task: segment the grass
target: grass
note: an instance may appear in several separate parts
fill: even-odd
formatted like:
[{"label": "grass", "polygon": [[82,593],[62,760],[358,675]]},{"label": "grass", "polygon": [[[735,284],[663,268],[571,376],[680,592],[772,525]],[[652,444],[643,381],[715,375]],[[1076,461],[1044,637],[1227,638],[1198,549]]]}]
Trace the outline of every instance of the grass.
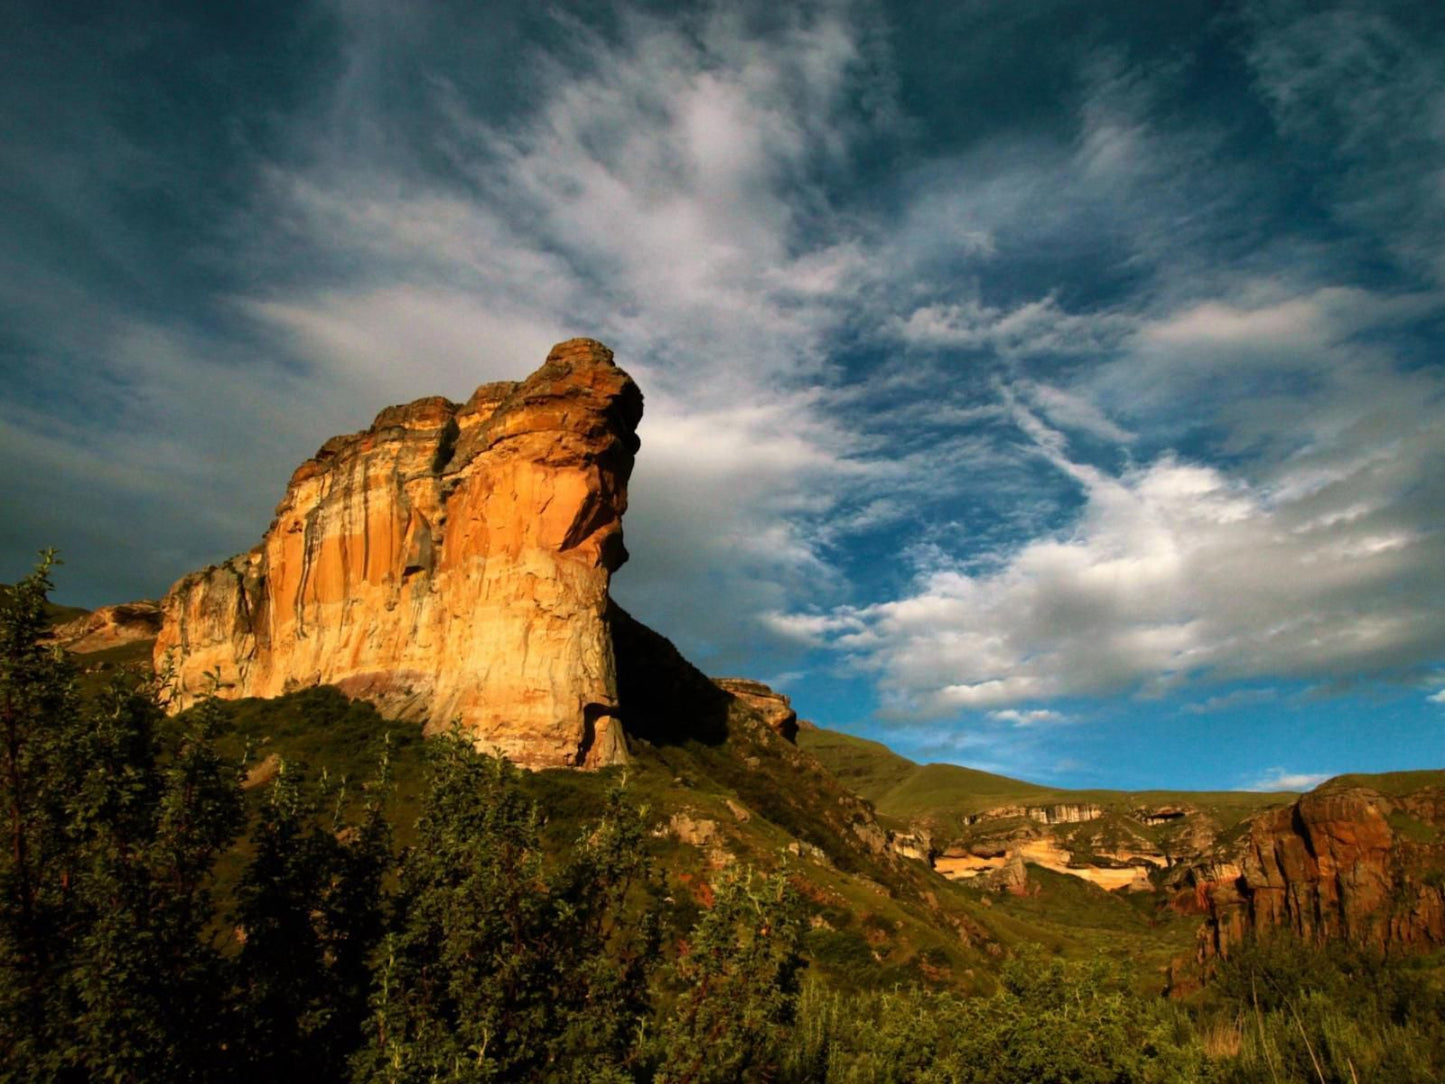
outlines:
[{"label": "grass", "polygon": [[[820,929],[848,930],[868,942],[867,958],[839,947],[851,938],[810,937],[818,971],[839,987],[858,989],[921,981],[990,990],[999,939],[987,907],[916,862],[874,855],[851,828],[865,807],[818,764],[764,727],[742,717],[733,719],[727,741],[656,745],[636,740],[633,763],[596,772],[561,770],[521,773],[520,784],[542,812],[544,845],[560,851],[601,815],[609,789],[622,784],[654,829],[649,847],[672,900],[671,922],[679,935],[690,928],[718,861],[789,869]],[[416,724],[388,722],[365,702],[349,701],[333,688],[319,686],[271,700],[247,699],[220,702],[229,724],[221,742],[224,754],[256,765],[274,753],[315,783],[324,771],[335,787],[346,781],[348,799],[342,805],[354,814],[361,802],[361,784],[372,777],[388,733],[393,787],[388,811],[399,848],[413,842],[426,774],[423,739]],[[720,846],[711,849],[688,845],[667,834],[668,817],[678,810],[715,823]],[[217,892],[222,911],[251,853],[244,838],[220,865]],[[786,848],[797,838],[815,844],[826,857],[823,861],[789,854]],[[247,791],[253,813],[265,798],[265,786]],[[748,819],[738,819],[728,802],[743,807]],[[333,801],[318,812],[329,820]]]},{"label": "grass", "polygon": [[1434,826],[1402,810],[1395,810],[1388,813],[1387,820],[1395,835],[1414,843],[1428,845],[1440,841],[1440,831]]},{"label": "grass", "polygon": [[830,730],[810,726],[801,728],[797,736],[798,745],[820,759],[838,779],[863,798],[876,803],[881,796],[906,780],[918,767],[915,763],[895,753],[880,743]]},{"label": "grass", "polygon": [[1326,792],[1357,787],[1369,788],[1389,797],[1401,797],[1426,788],[1445,788],[1445,770],[1415,770],[1373,774],[1354,773],[1333,777],[1318,787],[1317,791]]},{"label": "grass", "polygon": [[[1108,810],[1098,820],[1054,826],[1059,839],[1080,854],[1119,848],[1179,830],[1174,823],[1150,829],[1127,814],[1138,807],[1187,803],[1220,820],[1242,821],[1250,812],[1282,800],[1279,795],[1059,790],[949,765],[918,766],[876,743],[819,730],[804,730],[796,749],[744,714],[730,717],[725,741],[685,739],[661,745],[635,739],[633,763],[599,772],[562,770],[523,773],[522,784],[544,814],[544,838],[550,848],[568,845],[601,812],[608,789],[622,783],[653,825],[652,854],[665,875],[676,929],[688,929],[719,861],[791,870],[815,927],[807,942],[817,971],[838,988],[863,990],[921,981],[984,992],[992,989],[999,962],[1012,946],[1034,942],[1070,959],[1104,951],[1126,962],[1139,990],[1159,991],[1168,962],[1193,950],[1196,920],[1170,912],[1153,893],[1108,893],[1078,878],[1030,866],[1030,895],[991,894],[968,883],[950,883],[917,862],[874,855],[853,829],[867,820],[853,787],[901,821],[932,809],[979,810],[1003,805],[1096,804]],[[355,784],[373,774],[383,734],[391,733],[392,816],[399,846],[411,841],[426,775],[417,725],[384,721],[371,707],[323,686],[273,700],[242,700],[223,704],[232,724],[226,748],[235,757],[249,746],[253,762],[274,752],[295,764]],[[716,824],[716,847],[683,844],[667,832],[668,817],[678,811]],[[817,846],[824,860],[786,853],[795,839]],[[990,821],[977,829],[997,832],[1008,825]],[[747,820],[738,819],[729,802],[746,810]]]},{"label": "grass", "polygon": [[[1293,800],[1297,793],[1234,792],[1077,790],[1050,787],[951,764],[917,765],[879,743],[814,727],[799,733],[799,745],[815,755],[837,776],[874,804],[881,815],[900,821],[928,820],[945,831],[960,832],[973,815],[1006,806],[1035,807],[1086,804],[1098,805],[1104,812],[1127,815],[1136,810],[1180,806],[1192,807],[1211,817],[1222,830],[1261,810]],[[1130,817],[1129,826],[1155,842],[1168,837],[1170,825],[1143,826]]]}]

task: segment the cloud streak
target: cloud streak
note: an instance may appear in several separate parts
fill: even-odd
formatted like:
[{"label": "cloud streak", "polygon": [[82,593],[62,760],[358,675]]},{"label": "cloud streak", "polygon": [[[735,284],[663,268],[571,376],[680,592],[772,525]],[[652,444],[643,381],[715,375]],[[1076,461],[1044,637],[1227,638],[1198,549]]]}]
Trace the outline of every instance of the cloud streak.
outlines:
[{"label": "cloud streak", "polygon": [[[1433,571],[1445,560],[1436,512],[1412,499],[1433,482],[1445,443],[1438,412],[1445,389],[1436,373],[1403,373],[1362,352],[1351,334],[1320,329],[1298,344],[1303,329],[1326,327],[1327,305],[1316,295],[1249,312],[1210,302],[1141,326],[1121,369],[1153,364],[1185,383],[1199,379],[1198,365],[1185,363],[1204,351],[1206,363],[1242,366],[1256,374],[1283,338],[1315,375],[1313,387],[1294,393],[1285,428],[1275,401],[1271,428],[1290,435],[1278,459],[1255,462],[1253,476],[1167,454],[1114,474],[1071,455],[1069,438],[1004,390],[1017,425],[1038,455],[1079,487],[1084,504],[1065,530],[1029,541],[1006,556],[995,570],[972,574],[944,558],[922,573],[910,594],[892,601],[779,621],[780,629],[846,653],[892,695],[894,712],[939,717],[1078,696],[1157,695],[1193,684],[1274,676],[1324,681],[1339,675],[1417,680],[1445,645],[1442,590]],[[1255,420],[1249,406],[1237,414],[1243,427]],[[1357,393],[1366,380],[1373,390],[1367,399]],[[1110,432],[1094,418],[1093,434]],[[1365,298],[1377,312],[1391,307]]]},{"label": "cloud streak", "polygon": [[1314,773],[1294,772],[1278,767],[1270,769],[1263,775],[1244,785],[1243,789],[1257,792],[1302,791],[1312,790],[1331,776],[1327,773]]}]

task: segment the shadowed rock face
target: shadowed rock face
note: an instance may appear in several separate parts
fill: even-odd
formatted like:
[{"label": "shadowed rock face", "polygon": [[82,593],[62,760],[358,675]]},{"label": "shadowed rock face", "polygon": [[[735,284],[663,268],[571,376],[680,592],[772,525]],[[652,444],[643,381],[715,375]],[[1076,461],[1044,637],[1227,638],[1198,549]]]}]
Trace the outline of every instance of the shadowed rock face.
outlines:
[{"label": "shadowed rock face", "polygon": [[521,383],[484,384],[461,406],[436,396],[382,411],[367,431],[331,439],[294,473],[265,538],[255,550],[179,580],[163,603],[164,623],[155,649],[158,668],[169,659],[179,684],[178,709],[193,702],[219,674],[219,695],[271,697],[305,685],[333,684],[399,718],[425,720],[431,732],[457,723],[487,752],[501,752],[525,767],[600,766],[626,760],[626,744],[618,722],[617,673],[607,615],[610,576],[626,559],[621,530],[643,396],[601,343],[577,338],[554,347],[543,366]]},{"label": "shadowed rock face", "polygon": [[774,732],[789,742],[795,742],[798,729],[798,718],[786,696],[776,692],[763,683],[748,678],[713,678],[715,684],[724,691],[741,700],[760,714]]}]

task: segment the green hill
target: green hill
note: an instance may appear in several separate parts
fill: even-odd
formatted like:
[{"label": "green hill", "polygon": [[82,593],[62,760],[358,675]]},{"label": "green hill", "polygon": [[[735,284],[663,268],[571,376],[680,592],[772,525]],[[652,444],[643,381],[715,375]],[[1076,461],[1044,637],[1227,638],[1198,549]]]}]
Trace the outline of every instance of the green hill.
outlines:
[{"label": "green hill", "polygon": [[825,764],[841,780],[872,802],[880,815],[895,821],[927,820],[945,829],[962,828],[972,816],[1007,806],[1032,807],[1093,804],[1107,812],[1126,813],[1141,809],[1186,805],[1209,813],[1225,824],[1234,824],[1258,810],[1291,801],[1298,792],[1212,792],[1173,790],[1124,791],[1101,789],[1078,790],[1046,786],[944,762],[918,765],[878,742],[817,727],[800,729],[798,743]]}]

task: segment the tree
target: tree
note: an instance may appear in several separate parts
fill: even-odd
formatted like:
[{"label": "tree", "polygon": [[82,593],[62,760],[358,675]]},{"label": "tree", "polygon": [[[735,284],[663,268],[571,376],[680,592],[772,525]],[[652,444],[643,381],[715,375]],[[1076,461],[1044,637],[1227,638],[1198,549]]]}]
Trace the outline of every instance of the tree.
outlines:
[{"label": "tree", "polygon": [[358,1079],[376,1081],[629,1080],[636,1065],[637,1032],[648,1005],[646,977],[655,955],[656,935],[650,918],[628,921],[631,890],[651,880],[640,815],[614,792],[601,822],[585,834],[552,869],[540,848],[540,812],[523,794],[511,764],[481,756],[458,734],[431,743],[429,781],[416,842],[403,856],[393,927],[376,956],[368,1043],[355,1060]]},{"label": "tree", "polygon": [[34,572],[0,596],[0,800],[4,806],[6,841],[0,853],[0,1077],[7,1079],[43,1079],[55,1072],[56,1030],[69,1013],[56,979],[65,973],[64,928],[72,872],[59,776],[71,728],[52,724],[73,718],[78,707],[74,676],[63,655],[45,646],[47,596],[52,586],[48,575],[56,562],[54,551],[44,551]]},{"label": "tree", "polygon": [[96,698],[81,697],[73,668],[58,649],[45,644],[45,607],[54,555],[46,552],[36,570],[0,600],[0,800],[8,816],[9,844],[0,860],[0,1079],[102,1078],[121,1081],[198,1079],[209,1074],[221,1047],[221,960],[202,934],[211,920],[210,876],[217,855],[230,844],[240,823],[239,765],[224,763],[213,741],[221,720],[213,704],[202,705],[166,737],[156,691],[123,674]]},{"label": "tree", "polygon": [[383,755],[379,777],[369,788],[360,824],[347,826],[341,818],[346,786],[331,788],[323,775],[320,795],[335,800],[329,825],[319,819],[316,799],[308,795],[303,771],[283,761],[251,836],[255,852],[237,888],[236,924],[243,942],[237,965],[239,980],[239,1055],[248,1076],[290,1076],[317,1081],[346,1079],[346,1062],[359,1042],[369,987],[367,961],[381,935],[382,880],[390,862],[390,828],[382,809],[387,787],[387,761]]},{"label": "tree", "polygon": [[784,873],[761,878],[750,871],[725,877],[716,890],[713,907],[701,917],[673,971],[684,988],[660,1034],[661,1064],[657,1077],[659,1084],[707,1084],[767,1078],[773,1071],[780,1044],[796,1009],[799,975],[804,963],[800,953],[802,925],[798,900]]},{"label": "tree", "polygon": [[85,772],[80,798],[72,803],[70,825],[80,863],[70,938],[76,953],[70,969],[82,1009],[76,1019],[76,1060],[92,1076],[118,1080],[184,1080],[210,1077],[224,1042],[224,962],[206,934],[215,914],[211,891],[215,861],[232,843],[243,819],[238,764],[225,762],[213,743],[224,720],[213,701],[188,712],[175,739],[158,743],[154,737],[159,711],[154,697],[132,692],[120,706],[117,694],[80,718],[92,737],[82,757]]}]

